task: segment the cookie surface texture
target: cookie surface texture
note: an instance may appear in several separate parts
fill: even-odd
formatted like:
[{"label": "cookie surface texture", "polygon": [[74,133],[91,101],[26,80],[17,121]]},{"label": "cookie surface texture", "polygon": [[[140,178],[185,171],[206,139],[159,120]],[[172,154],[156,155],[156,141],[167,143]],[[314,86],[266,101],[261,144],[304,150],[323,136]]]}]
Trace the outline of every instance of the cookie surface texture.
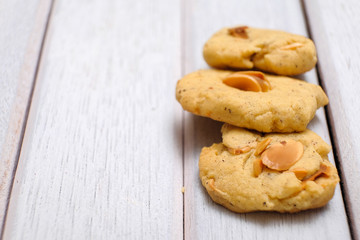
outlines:
[{"label": "cookie surface texture", "polygon": [[211,66],[217,68],[222,68],[249,69],[256,68],[264,71],[281,75],[295,75],[303,73],[312,69],[315,65],[317,61],[315,45],[311,40],[303,36],[293,34],[281,31],[252,28],[242,28],[243,34],[241,35],[231,34],[231,30],[241,29],[242,27],[237,28],[223,28],[212,36],[205,44],[203,50],[203,55],[206,62]]},{"label": "cookie surface texture", "polygon": [[243,127],[256,130],[262,132],[288,132],[301,131],[305,130],[308,123],[314,116],[317,108],[324,106],[328,103],[327,97],[321,87],[319,86],[290,78],[281,76],[265,75],[266,79],[271,83],[271,91],[263,92],[244,91],[224,84],[222,80],[234,72],[221,70],[199,70],[186,76],[178,81],[176,89],[176,97],[184,109],[195,114],[231,124],[239,127]]},{"label": "cookie surface texture", "polygon": [[[203,148],[200,157],[199,165],[201,182],[213,200],[231,210],[237,212],[267,211],[290,212],[295,212],[324,206],[332,197],[339,179],[336,168],[326,159],[330,148],[320,137],[308,129],[301,133],[283,134],[267,134],[263,136],[256,132],[253,132],[226,124],[222,128],[224,142]],[[267,138],[271,140],[264,152],[277,144],[292,141],[300,142],[303,146],[303,152],[300,159],[287,170],[277,171],[264,166],[260,167],[260,172],[256,173],[256,163],[263,155],[255,156],[256,149],[263,140]],[[243,152],[231,153],[234,146],[244,150],[244,146],[250,146],[251,150]]]}]

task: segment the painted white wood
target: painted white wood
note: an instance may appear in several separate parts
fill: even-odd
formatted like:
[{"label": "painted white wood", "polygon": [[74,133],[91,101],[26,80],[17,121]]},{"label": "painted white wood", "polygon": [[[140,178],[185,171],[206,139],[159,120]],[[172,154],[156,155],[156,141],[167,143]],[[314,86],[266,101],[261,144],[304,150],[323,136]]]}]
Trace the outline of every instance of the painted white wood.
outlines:
[{"label": "painted white wood", "polygon": [[[110,238],[135,239],[182,239],[182,124],[180,107],[174,100],[175,80],[180,77],[181,58],[180,33],[180,2],[152,1],[127,2],[113,1],[74,2],[57,0],[42,61],[10,205],[4,239],[58,238],[69,239],[106,239]],[[339,187],[331,203],[322,209],[292,215],[269,213],[235,214],[213,203],[202,187],[198,178],[198,158],[201,147],[220,141],[220,123],[185,113],[185,234],[187,239],[265,239],[350,239],[349,231]],[[222,26],[240,24],[281,29],[300,34],[307,34],[299,2],[295,1],[229,1],[225,2],[187,1],[184,8],[186,21],[183,27],[185,52],[184,58],[185,72],[207,67],[201,56],[202,45],[211,34]],[[321,109],[309,127],[329,141],[324,113]],[[329,73],[343,73],[324,57],[329,42],[324,42],[323,50],[319,50],[320,67],[327,66]],[[314,71],[304,75],[306,81],[316,82],[316,75]],[[356,141],[353,132],[345,129],[345,135]],[[334,86],[338,88],[327,87],[327,91],[338,91],[339,85]],[[319,30],[319,35],[328,30],[333,35],[332,29]],[[356,68],[349,59],[352,72]],[[357,151],[346,147],[345,151]]]},{"label": "painted white wood", "polygon": [[[203,146],[209,146],[213,143],[221,141],[220,128],[222,124],[211,120],[186,113],[185,118],[185,151],[184,178],[186,191],[185,196],[185,239],[347,239],[351,238],[340,187],[338,186],[334,197],[326,207],[316,210],[307,211],[295,214],[261,213],[237,214],[233,213],[219,205],[213,203],[202,186],[198,176],[198,157]],[[289,1],[262,1],[258,0],[248,1],[212,1],[200,0],[192,1],[186,1],[185,10],[186,21],[185,26],[185,72],[189,73],[200,68],[208,68],[202,57],[202,47],[206,40],[216,31],[224,26],[245,25],[267,28],[279,29],[299,34],[306,35],[306,28],[300,2],[295,0]],[[309,127],[330,143],[324,111],[320,108]],[[302,76],[307,82],[317,83],[316,72],[313,70]],[[335,162],[332,153],[329,156],[331,161]]]},{"label": "painted white wood", "polygon": [[181,74],[180,1],[155,0],[151,1],[56,0],[52,14],[26,130],[8,212],[4,235],[6,239],[183,239],[182,153],[182,111],[175,99],[175,85]]},{"label": "painted white wood", "polygon": [[359,146],[360,142],[360,127],[359,122],[360,116],[359,112],[360,100],[359,94],[360,86],[359,78],[360,74],[360,67],[359,63],[360,49],[359,45],[360,37],[360,2],[355,0],[349,1],[317,0],[315,1],[305,1],[310,25],[311,32],[318,50],[319,64],[319,70],[322,81],[330,99],[330,103],[328,108],[331,119],[332,130],[336,139],[335,143],[339,160],[341,164],[341,170],[347,203],[353,228],[355,238],[360,239],[360,189],[357,184],[360,182],[360,150]]},{"label": "painted white wood", "polygon": [[26,2],[18,0],[10,1],[0,0],[0,52],[1,59],[0,70],[0,233],[1,233],[9,196],[11,185],[13,178],[13,171],[16,166],[19,150],[21,144],[23,129],[26,119],[26,112],[30,96],[43,37],[51,1],[47,0],[31,0]]}]

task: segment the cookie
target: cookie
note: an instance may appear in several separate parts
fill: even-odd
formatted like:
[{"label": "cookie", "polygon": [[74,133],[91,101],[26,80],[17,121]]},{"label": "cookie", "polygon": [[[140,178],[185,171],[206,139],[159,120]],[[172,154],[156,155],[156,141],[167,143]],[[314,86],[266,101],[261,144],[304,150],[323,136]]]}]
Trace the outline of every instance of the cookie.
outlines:
[{"label": "cookie", "polygon": [[267,211],[288,212],[295,212],[324,206],[332,197],[339,179],[336,168],[326,158],[331,148],[319,136],[309,130],[299,133],[284,134],[278,133],[262,134],[225,124],[222,129],[223,135],[223,143],[214,144],[210,147],[203,148],[200,157],[199,166],[201,182],[213,200],[218,203],[235,212]]},{"label": "cookie", "polygon": [[[317,108],[324,106],[328,103],[328,99],[321,87],[313,84],[283,76],[265,75],[260,72],[237,72],[209,69],[211,70],[200,70],[187,75],[178,81],[176,89],[176,97],[184,109],[195,114],[231,124],[239,127],[243,127],[256,130],[262,132],[288,132],[301,131],[305,130],[308,123],[314,116]],[[267,81],[260,80],[261,76]],[[236,86],[239,82],[243,86]],[[261,83],[255,83],[258,79]],[[238,89],[244,86],[244,90]],[[263,91],[263,88],[268,91]]]},{"label": "cookie", "polygon": [[303,36],[293,34],[281,31],[261,29],[248,27],[238,27],[234,28],[223,28],[212,36],[205,44],[203,50],[203,55],[206,62],[211,66],[215,68],[220,68],[251,69],[256,68],[264,71],[281,75],[294,75],[301,74],[312,69],[315,65],[317,61],[315,45],[311,40]]}]

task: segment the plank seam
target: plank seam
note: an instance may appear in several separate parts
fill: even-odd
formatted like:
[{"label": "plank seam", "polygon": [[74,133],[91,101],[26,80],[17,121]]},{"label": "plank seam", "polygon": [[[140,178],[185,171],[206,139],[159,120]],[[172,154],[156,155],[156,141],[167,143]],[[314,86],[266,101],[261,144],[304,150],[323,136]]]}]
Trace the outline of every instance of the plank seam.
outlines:
[{"label": "plank seam", "polygon": [[5,213],[3,219],[1,228],[0,239],[3,239],[3,237],[5,230],[9,204],[10,203],[11,195],[14,183],[15,177],[20,156],[23,142],[27,124],[29,114],[33,97],[34,91],[35,88],[41,61],[44,45],[45,43],[51,16],[55,0],[51,0],[49,11],[47,16],[42,41],[41,39],[40,49],[35,69],[35,71],[31,87],[28,103],[25,110],[24,119],[20,133],[20,135],[19,146],[16,154],[14,167],[11,176],[12,182],[11,180],[10,190],[8,194]]},{"label": "plank seam", "polygon": [[[185,14],[186,6],[186,2],[185,0],[181,0],[180,12],[180,29],[181,57],[181,77],[184,76],[185,72],[185,49],[186,51],[185,44],[186,40],[185,35],[185,28],[186,22],[185,24],[186,19]],[[182,111],[181,116],[181,129],[182,137],[181,135],[182,141],[182,184],[185,189],[185,115],[184,110],[180,110]],[[183,204],[183,240],[185,240],[185,196],[186,192],[184,191],[182,196]]]},{"label": "plank seam", "polygon": [[[350,214],[351,214],[347,203],[348,201],[347,196],[347,192],[342,180],[343,179],[342,168],[339,159],[339,154],[338,147],[335,141],[336,137],[336,133],[335,130],[334,125],[331,119],[332,112],[329,106],[324,107],[325,112],[327,127],[328,125],[330,139],[333,151],[334,159],[339,176],[341,180],[339,185],[342,193],[342,197],[345,209],[347,219],[350,232],[351,238],[354,239],[354,231]],[[309,23],[309,17],[306,11],[306,4],[304,0],[301,0],[301,8],[304,16],[306,29],[309,35],[310,39],[312,39],[312,31],[311,27]],[[326,88],[321,77],[318,65],[318,63],[315,69],[317,77],[320,85],[326,93]]]}]

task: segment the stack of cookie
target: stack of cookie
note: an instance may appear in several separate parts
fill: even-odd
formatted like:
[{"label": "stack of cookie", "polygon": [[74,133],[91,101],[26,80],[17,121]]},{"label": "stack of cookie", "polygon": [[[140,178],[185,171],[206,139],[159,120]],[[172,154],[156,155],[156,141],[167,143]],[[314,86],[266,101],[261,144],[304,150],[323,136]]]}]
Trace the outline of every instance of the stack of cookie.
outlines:
[{"label": "stack of cookie", "polygon": [[[327,156],[331,147],[317,135],[306,128],[308,124],[315,115],[316,110],[328,103],[328,99],[321,87],[307,82],[284,76],[301,74],[313,68],[317,62],[315,46],[312,41],[305,37],[279,31],[242,27],[223,29],[213,35],[204,46],[203,54],[206,62],[215,69],[197,71],[186,76],[177,82],[176,97],[184,109],[195,114],[224,122],[222,129],[223,142],[202,149],[199,162],[200,176],[203,185],[213,200],[231,210],[237,212],[265,211],[294,212],[323,206],[331,199],[339,179],[336,168],[329,162]],[[254,68],[268,73],[249,70]],[[237,71],[223,70],[219,69],[237,69]]]}]

